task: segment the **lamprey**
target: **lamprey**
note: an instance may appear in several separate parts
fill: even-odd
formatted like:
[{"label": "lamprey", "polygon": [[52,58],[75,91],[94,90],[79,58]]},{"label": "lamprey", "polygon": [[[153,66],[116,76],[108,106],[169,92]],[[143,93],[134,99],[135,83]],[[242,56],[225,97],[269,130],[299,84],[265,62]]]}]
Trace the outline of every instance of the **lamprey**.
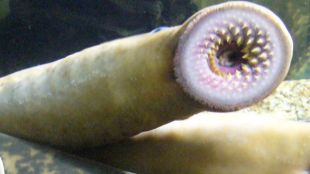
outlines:
[{"label": "lamprey", "polygon": [[144,131],[152,129],[176,119],[185,118],[203,110],[230,111],[239,109],[253,104],[269,95],[279,84],[284,78],[287,73],[292,55],[292,40],[286,28],[279,18],[269,10],[264,7],[248,2],[228,2],[203,9],[192,16],[182,25],[163,30],[116,40],[91,47],[51,63],[23,70],[4,77],[0,79],[0,131],[5,133],[56,146],[80,148],[91,147],[117,141]]}]

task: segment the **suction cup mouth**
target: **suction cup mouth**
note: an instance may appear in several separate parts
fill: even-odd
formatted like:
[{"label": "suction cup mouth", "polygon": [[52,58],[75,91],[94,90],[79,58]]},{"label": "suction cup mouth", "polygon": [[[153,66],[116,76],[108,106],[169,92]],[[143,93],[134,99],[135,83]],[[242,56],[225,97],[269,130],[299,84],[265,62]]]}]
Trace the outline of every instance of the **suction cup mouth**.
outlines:
[{"label": "suction cup mouth", "polygon": [[180,38],[176,52],[175,61],[175,70],[178,81],[187,93],[205,105],[216,110],[227,111],[236,110],[253,104],[269,95],[280,83],[285,77],[289,68],[292,55],[293,46],[291,37],[284,24],[276,15],[266,8],[259,5],[247,2],[229,2],[209,7],[201,11],[187,23],[184,32]]}]

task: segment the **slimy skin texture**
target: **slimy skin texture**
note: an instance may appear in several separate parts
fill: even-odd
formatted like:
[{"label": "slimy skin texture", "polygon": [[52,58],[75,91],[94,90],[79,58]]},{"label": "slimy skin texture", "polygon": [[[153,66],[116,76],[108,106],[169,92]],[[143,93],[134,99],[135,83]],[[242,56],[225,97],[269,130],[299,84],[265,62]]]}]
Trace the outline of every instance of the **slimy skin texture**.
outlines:
[{"label": "slimy skin texture", "polygon": [[307,174],[310,163],[310,153],[309,149],[310,141],[310,127],[309,123],[301,122],[297,122],[276,118],[272,118],[272,116],[281,116],[277,114],[256,115],[255,113],[248,113],[244,114],[238,113],[219,114],[213,113],[203,113],[194,116],[186,120],[173,122],[158,128],[154,130],[142,133],[122,143],[109,145],[87,151],[80,152],[80,155],[118,167],[127,170],[137,173],[154,174],[163,174],[167,173],[174,174],[259,174]]},{"label": "slimy skin texture", "polygon": [[[285,77],[290,63],[292,52],[292,46],[291,39],[283,23],[272,12],[265,8],[252,3],[242,2],[230,2],[206,8],[196,13],[182,25],[174,27],[155,33],[142,34],[101,44],[78,52],[58,61],[17,72],[0,79],[0,128],[1,132],[52,145],[63,147],[83,148],[96,146],[117,141],[134,135],[140,132],[152,129],[176,119],[182,119],[204,110],[233,111],[251,105],[262,99],[272,92]],[[228,30],[221,35],[213,36],[215,31],[220,33],[219,26]],[[255,65],[250,63],[255,59],[262,57]],[[228,23],[221,23],[227,17]],[[212,22],[221,22],[214,26]],[[234,30],[241,30],[233,35]],[[237,40],[242,34],[242,41]],[[233,17],[237,15],[243,20]],[[248,15],[254,20],[250,22]],[[243,22],[248,26],[243,28]],[[261,69],[256,74],[256,68]],[[229,21],[234,23],[232,28]],[[261,35],[262,42],[259,41]]]},{"label": "slimy skin texture", "polygon": [[148,130],[157,127],[174,119],[181,118],[200,111],[204,108],[197,102],[184,93],[181,87],[173,78],[173,51],[177,41],[176,33],[179,27],[170,29],[154,34],[146,34],[118,40],[89,48],[53,63],[24,70],[0,79],[0,131],[6,133],[49,144],[66,147],[71,146],[77,148],[90,147],[108,143],[134,135],[144,130]]}]

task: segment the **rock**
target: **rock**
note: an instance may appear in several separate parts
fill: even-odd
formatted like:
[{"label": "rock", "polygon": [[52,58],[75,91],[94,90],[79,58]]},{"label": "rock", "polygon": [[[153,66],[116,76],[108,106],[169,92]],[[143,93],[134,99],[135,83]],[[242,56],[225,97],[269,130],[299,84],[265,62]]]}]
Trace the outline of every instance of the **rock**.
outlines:
[{"label": "rock", "polygon": [[273,92],[274,93],[262,101],[248,108],[244,109],[238,112],[254,112],[258,113],[281,112],[285,113],[286,117],[292,120],[305,120],[310,121],[310,79],[306,79],[302,80],[294,80],[286,81],[282,82],[278,88]]},{"label": "rock", "polygon": [[4,164],[5,174],[129,174],[129,172],[124,172],[120,170],[95,162],[87,160],[71,155],[58,151],[48,147],[32,143],[16,138],[2,134],[0,134],[0,157]]}]

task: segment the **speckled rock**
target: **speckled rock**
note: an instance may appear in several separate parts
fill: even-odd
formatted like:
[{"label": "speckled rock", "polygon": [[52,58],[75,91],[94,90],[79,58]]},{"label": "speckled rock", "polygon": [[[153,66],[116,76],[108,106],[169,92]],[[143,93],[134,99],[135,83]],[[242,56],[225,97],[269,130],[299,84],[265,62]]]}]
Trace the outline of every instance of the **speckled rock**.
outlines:
[{"label": "speckled rock", "polygon": [[5,174],[129,174],[128,172],[124,172],[104,165],[96,162],[94,162],[77,157],[52,149],[48,147],[32,143],[16,138],[2,134],[0,134],[0,157],[4,164]]},{"label": "speckled rock", "polygon": [[303,120],[310,121],[310,79],[304,80],[297,80],[285,81],[278,87],[274,93],[262,101],[248,108],[244,109],[238,112],[249,112],[253,111],[258,113],[273,112],[282,112],[288,118],[292,120]]}]

